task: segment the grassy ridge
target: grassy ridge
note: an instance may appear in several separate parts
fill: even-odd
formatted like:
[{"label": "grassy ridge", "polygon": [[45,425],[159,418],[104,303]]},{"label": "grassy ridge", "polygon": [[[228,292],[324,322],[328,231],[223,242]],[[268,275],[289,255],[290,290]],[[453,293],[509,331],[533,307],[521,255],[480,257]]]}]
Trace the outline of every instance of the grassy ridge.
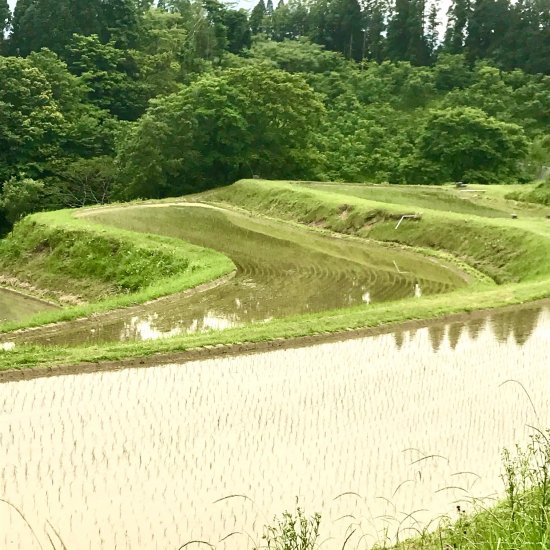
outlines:
[{"label": "grassy ridge", "polygon": [[[243,180],[229,187],[202,194],[190,199],[227,204],[265,216],[294,221],[361,237],[371,237],[383,241],[401,242],[414,247],[432,247],[457,255],[503,284],[496,286],[480,279],[467,288],[443,295],[425,296],[422,300],[412,299],[289,317],[232,329],[180,336],[164,340],[113,344],[76,348],[21,346],[10,352],[0,353],[0,369],[19,368],[111,360],[182,351],[210,345],[268,341],[277,338],[289,338],[378,326],[407,320],[432,319],[445,315],[520,303],[550,296],[550,227],[545,219],[489,219],[471,215],[437,211],[423,210],[421,220],[405,220],[396,231],[395,227],[402,214],[416,211],[415,207],[381,203],[284,182],[266,182],[255,180]],[[125,305],[126,295],[101,302],[103,309]],[[121,231],[90,223],[89,231],[106,231],[110,234]],[[84,227],[82,220],[74,220],[67,214],[52,213],[47,216],[67,216],[66,222]],[[142,242],[144,236],[122,231],[126,237]],[[75,308],[66,310],[72,319],[75,315]],[[186,247],[185,243],[168,239],[171,243]],[[164,237],[146,236],[153,242]]]},{"label": "grassy ridge", "polygon": [[526,191],[518,191],[508,194],[506,198],[525,202],[550,206],[550,180],[546,180],[538,185],[533,189]]},{"label": "grassy ridge", "polygon": [[66,309],[42,313],[23,323],[8,322],[0,325],[0,331],[4,332],[22,326],[36,326],[44,323],[71,319],[97,312],[142,302],[191,288],[209,282],[233,271],[235,267],[231,260],[218,252],[196,246],[178,239],[148,234],[141,234],[91,223],[81,218],[76,218],[70,210],[31,215],[19,222],[9,236],[0,242],[0,260],[3,272],[38,288],[56,292],[54,298],[61,292],[76,294],[87,302]]},{"label": "grassy ridge", "polygon": [[499,283],[520,282],[550,277],[550,233],[545,237],[544,232],[534,232],[531,227],[515,220],[481,217],[473,215],[422,209],[422,220],[406,220],[395,230],[397,222],[403,214],[419,212],[418,207],[383,203],[315,188],[283,182],[259,182],[255,180],[242,180],[229,187],[217,190],[205,195],[207,199],[231,204],[256,213],[326,228],[338,232],[414,246],[443,250],[457,256]]}]

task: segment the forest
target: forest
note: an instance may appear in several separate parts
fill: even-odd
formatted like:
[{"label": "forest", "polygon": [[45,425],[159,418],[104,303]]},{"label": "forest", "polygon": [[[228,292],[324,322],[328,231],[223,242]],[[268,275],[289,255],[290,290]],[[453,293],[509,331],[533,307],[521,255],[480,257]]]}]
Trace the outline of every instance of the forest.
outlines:
[{"label": "forest", "polygon": [[250,12],[215,0],[19,0],[12,14],[6,0],[0,0],[0,201],[0,226],[4,230],[28,212],[124,200],[173,196],[225,185],[242,177],[407,184],[436,184],[445,182],[522,183],[546,177],[550,163],[550,0],[453,0],[447,12],[424,0],[280,0],[277,6],[261,0]]}]

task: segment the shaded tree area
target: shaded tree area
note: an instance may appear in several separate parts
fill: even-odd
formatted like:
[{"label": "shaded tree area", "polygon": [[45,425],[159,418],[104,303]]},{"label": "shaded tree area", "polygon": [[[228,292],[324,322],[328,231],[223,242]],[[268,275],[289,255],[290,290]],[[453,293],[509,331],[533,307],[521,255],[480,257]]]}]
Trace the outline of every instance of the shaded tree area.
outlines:
[{"label": "shaded tree area", "polygon": [[[469,62],[484,59],[503,69],[520,68],[528,72],[549,74],[550,64],[548,53],[550,46],[550,0],[453,0],[446,14],[442,13],[437,0],[366,0],[362,2],[355,0],[289,0],[285,3],[281,0],[274,10],[268,10],[264,0],[260,0],[251,12],[250,23],[253,34],[264,34],[270,39],[280,41],[285,39],[306,38],[357,61],[409,61],[416,65],[432,65],[440,52],[466,55]],[[439,28],[446,15],[446,29]]]},{"label": "shaded tree area", "polygon": [[256,174],[270,178],[407,183],[438,183],[459,179],[484,183],[527,181],[542,173],[549,164],[550,90],[549,0],[452,0],[444,30],[437,2],[422,0],[285,0],[260,0],[250,12],[212,0],[19,0],[12,15],[6,0],[0,0],[0,179],[0,227],[33,210],[77,206],[138,197],[160,197],[202,190]]}]

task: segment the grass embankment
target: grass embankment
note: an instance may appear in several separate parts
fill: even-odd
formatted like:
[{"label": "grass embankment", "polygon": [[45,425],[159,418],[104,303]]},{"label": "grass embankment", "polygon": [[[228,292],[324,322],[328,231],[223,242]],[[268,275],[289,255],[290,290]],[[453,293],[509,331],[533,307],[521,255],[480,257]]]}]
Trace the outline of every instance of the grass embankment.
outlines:
[{"label": "grass embankment", "polygon": [[[420,210],[411,200],[410,206],[383,203],[351,195],[344,196],[340,193],[283,182],[258,182],[254,180],[243,180],[229,187],[213,191],[204,195],[206,200],[217,201],[233,205],[261,215],[266,215],[328,229],[332,231],[388,242],[402,243],[409,246],[440,250],[450,253],[489,276],[499,284],[543,281],[547,279],[550,285],[550,229],[544,221],[539,227],[539,221],[484,218],[475,215],[424,209]],[[421,213],[421,220],[404,220],[396,230],[396,224],[403,214]],[[533,296],[540,297],[537,290]]]},{"label": "grass embankment", "polygon": [[12,277],[27,288],[31,285],[35,292],[60,303],[76,303],[71,307],[42,313],[25,322],[9,322],[0,324],[0,332],[80,317],[115,308],[141,303],[210,282],[236,269],[231,260],[218,252],[192,245],[181,240],[150,234],[141,234],[91,223],[74,216],[72,211],[65,210],[32,215],[19,222],[8,237],[0,242],[0,259],[3,276]]},{"label": "grass embankment", "polygon": [[[0,354],[0,369],[74,364],[81,362],[117,361],[125,358],[153,356],[160,353],[174,353],[208,346],[263,342],[271,340],[340,332],[412,320],[437,318],[446,315],[521,303],[550,296],[550,227],[544,218],[507,219],[489,218],[469,214],[420,209],[416,205],[388,204],[350,195],[346,196],[306,186],[287,183],[243,180],[229,187],[202,194],[191,199],[227,205],[261,215],[310,225],[315,230],[325,229],[336,232],[427,249],[445,251],[489,276],[500,284],[479,280],[468,287],[446,294],[386,303],[378,303],[313,314],[299,315],[231,329],[179,336],[165,340],[123,343],[77,348],[19,346],[11,352]],[[63,218],[69,226],[75,224],[87,230],[112,234],[114,230],[95,225],[88,226],[64,213]],[[404,213],[422,212],[421,219],[403,221],[397,230],[396,223]],[[123,296],[101,304],[106,309],[132,302]],[[123,233],[137,245],[143,242],[143,235]],[[165,238],[148,236],[149,242],[165,242]],[[190,245],[177,241],[185,249]],[[55,213],[43,216],[61,216]],[[74,317],[74,309],[68,314]]]},{"label": "grass embankment", "polygon": [[546,180],[535,187],[527,190],[528,191],[521,190],[510,193],[506,196],[507,198],[528,203],[539,204],[547,206],[550,206],[550,180]]}]

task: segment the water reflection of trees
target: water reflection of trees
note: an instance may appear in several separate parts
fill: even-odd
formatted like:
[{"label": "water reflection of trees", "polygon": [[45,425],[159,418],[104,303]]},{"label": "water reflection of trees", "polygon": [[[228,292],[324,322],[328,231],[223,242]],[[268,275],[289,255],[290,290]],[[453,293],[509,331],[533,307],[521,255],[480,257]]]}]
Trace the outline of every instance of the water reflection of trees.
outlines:
[{"label": "water reflection of trees", "polygon": [[493,332],[496,338],[499,342],[506,342],[512,336],[518,345],[523,345],[532,334],[538,323],[542,309],[539,305],[533,307],[512,309],[507,311],[496,312],[491,315],[490,324]]},{"label": "water reflection of trees", "polygon": [[463,323],[453,323],[448,326],[448,338],[451,349],[455,349],[462,333],[463,327]]},{"label": "water reflection of trees", "polygon": [[407,331],[398,330],[393,333],[393,337],[397,348],[399,351],[403,345],[405,337],[405,332]]},{"label": "water reflection of trees", "polygon": [[428,330],[430,342],[432,347],[433,351],[436,352],[440,349],[442,343],[445,337],[446,325],[441,325],[437,324],[437,325],[430,326]]},{"label": "water reflection of trees", "polygon": [[[541,306],[531,306],[501,311],[497,311],[482,317],[478,317],[465,321],[444,324],[440,323],[430,325],[427,329],[429,341],[434,352],[440,350],[446,338],[450,349],[455,350],[460,340],[463,335],[471,341],[475,341],[488,327],[498,343],[506,343],[511,336],[519,347],[525,344],[537,326],[542,310]],[[409,330],[396,330],[393,335],[396,348],[400,350],[406,341],[410,342],[415,339],[418,329]]]}]

